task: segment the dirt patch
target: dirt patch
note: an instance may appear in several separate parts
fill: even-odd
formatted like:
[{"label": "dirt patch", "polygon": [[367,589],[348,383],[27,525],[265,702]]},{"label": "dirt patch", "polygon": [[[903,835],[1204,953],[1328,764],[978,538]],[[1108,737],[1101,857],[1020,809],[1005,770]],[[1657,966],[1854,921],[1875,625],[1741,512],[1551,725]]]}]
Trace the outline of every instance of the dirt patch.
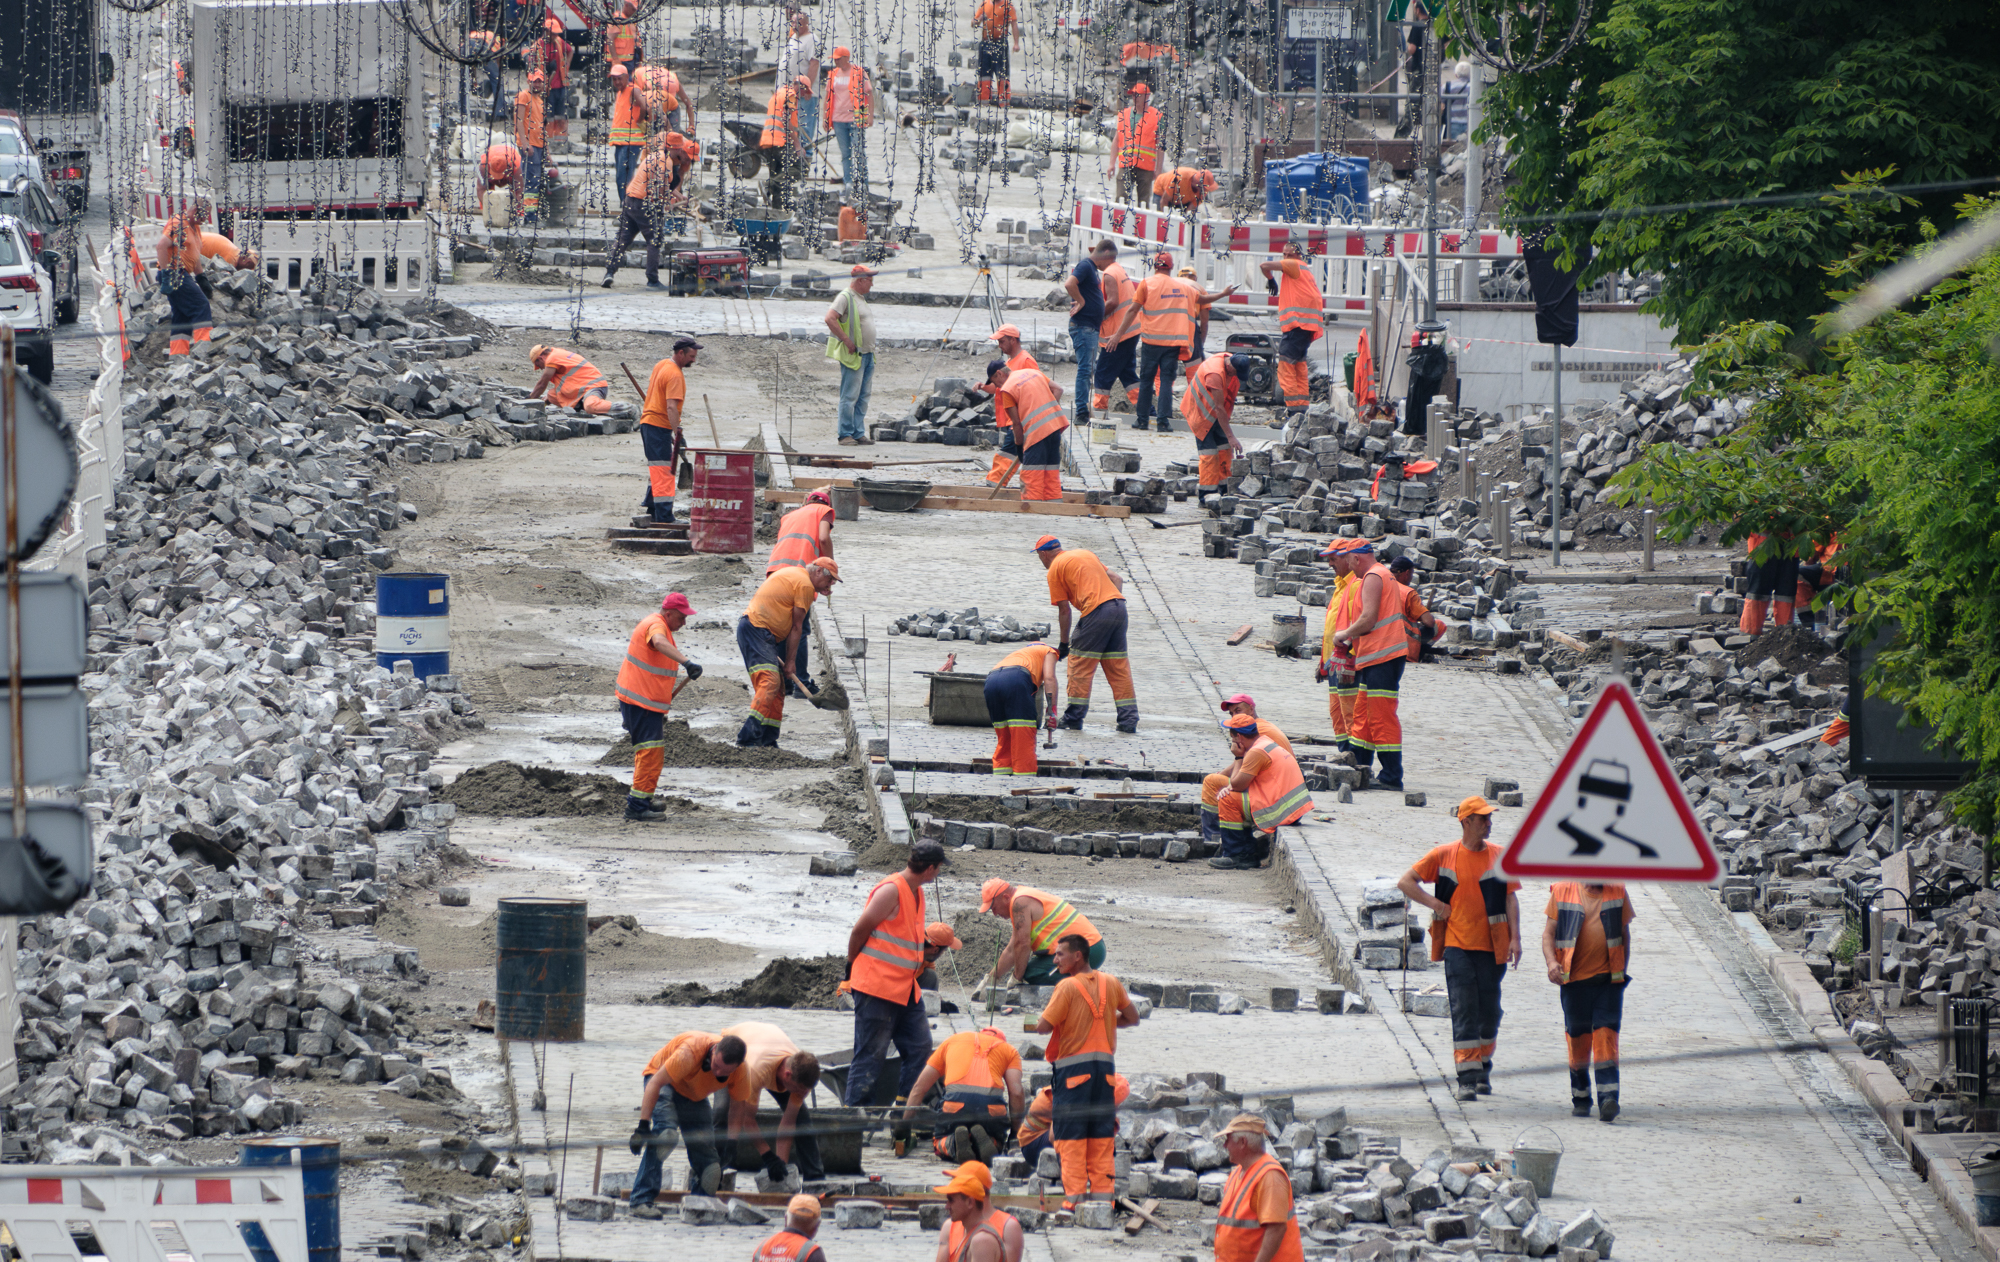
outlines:
[{"label": "dirt patch", "polygon": [[1844,657],[1796,622],[1785,626],[1769,629],[1736,652],[1734,660],[1739,667],[1753,668],[1768,658],[1775,658],[1789,674],[1807,673],[1814,684],[1824,687],[1844,685],[1849,677]]},{"label": "dirt patch", "polygon": [[[732,744],[709,741],[694,734],[684,721],[669,719],[664,728],[664,765],[672,767],[745,767],[775,770],[827,766],[827,762],[780,748],[741,748]],[[603,767],[631,764],[634,750],[628,739],[613,745],[597,762]]]},{"label": "dirt patch", "polygon": [[596,608],[625,601],[616,590],[576,571],[525,565],[480,566],[471,577],[480,590],[497,602],[550,608],[583,607]]},{"label": "dirt patch", "polygon": [[905,795],[905,807],[912,812],[922,811],[940,819],[979,822],[995,822],[1046,829],[1067,834],[1109,831],[1130,832],[1177,832],[1197,828],[1197,816],[1150,805],[1132,805],[1109,811],[1045,808],[1020,812],[1003,808],[1001,798],[972,795],[914,795]]},{"label": "dirt patch", "polygon": [[[578,774],[508,762],[496,762],[466,771],[442,791],[442,798],[467,812],[521,818],[579,817],[621,814],[628,792],[626,784],[610,776]],[[692,800],[676,797],[655,797],[655,807],[675,813],[687,813],[701,809]]]},{"label": "dirt patch", "polygon": [[573,280],[571,276],[554,268],[538,269],[524,265],[514,259],[503,258],[491,266],[484,280],[490,283],[507,283],[552,286],[569,286]]},{"label": "dirt patch", "polygon": [[696,983],[678,983],[639,1003],[664,1006],[701,1006],[833,1009],[838,988],[844,978],[846,962],[843,956],[831,955],[808,959],[782,957],[771,962],[758,976],[736,986],[715,991]]},{"label": "dirt patch", "polygon": [[496,325],[448,302],[419,298],[404,304],[403,315],[443,327],[454,336],[477,335],[484,339],[506,339],[506,334]]},{"label": "dirt patch", "polygon": [[740,558],[705,556],[674,566],[667,590],[692,595],[697,592],[712,591],[740,585],[752,575],[748,567]]},{"label": "dirt patch", "polygon": [[483,1197],[500,1190],[498,1184],[455,1168],[440,1169],[423,1162],[403,1162],[399,1173],[406,1191],[414,1198],[429,1204],[425,1198],[453,1196],[471,1198]]},{"label": "dirt patch", "polygon": [[499,682],[511,697],[524,698],[576,694],[612,696],[617,676],[617,670],[604,666],[563,663],[511,663],[503,666],[496,672]]},{"label": "dirt patch", "polygon": [[875,842],[878,836],[871,818],[861,800],[862,780],[860,771],[849,768],[826,780],[788,790],[779,795],[781,802],[819,808],[826,813],[820,828],[858,850]]},{"label": "dirt patch", "polygon": [[[591,970],[677,972],[693,963],[718,967],[755,954],[750,951],[711,939],[684,939],[648,932],[630,915],[592,918],[585,949]],[[470,926],[450,924],[425,906],[400,903],[383,908],[375,930],[381,940],[415,948],[424,967],[434,971],[491,970],[497,959],[498,912]]]},{"label": "dirt patch", "polygon": [[947,953],[939,962],[940,977],[950,977],[955,970],[958,980],[968,987],[976,985],[980,978],[991,974],[1011,933],[1010,922],[992,914],[969,909],[957,913],[952,922],[953,930],[963,944],[962,949]]}]

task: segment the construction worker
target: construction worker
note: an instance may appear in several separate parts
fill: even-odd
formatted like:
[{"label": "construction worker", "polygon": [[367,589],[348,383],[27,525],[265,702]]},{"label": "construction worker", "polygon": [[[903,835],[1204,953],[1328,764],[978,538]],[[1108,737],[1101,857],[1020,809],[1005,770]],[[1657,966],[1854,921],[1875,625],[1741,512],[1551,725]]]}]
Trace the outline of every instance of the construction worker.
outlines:
[{"label": "construction worker", "polygon": [[[719,1032],[719,1037],[735,1036],[747,1046],[741,1069],[730,1075],[726,1154],[733,1153],[746,1138],[760,1157],[756,1168],[775,1184],[786,1183],[789,1173],[786,1166],[795,1166],[802,1181],[813,1181],[825,1176],[819,1146],[805,1102],[818,1084],[821,1069],[815,1054],[802,1050],[776,1026],[765,1022],[743,1022]],[[776,1132],[768,1138],[761,1132],[756,1115],[759,1096],[767,1090],[782,1111]]]},{"label": "construction worker", "polygon": [[984,699],[997,738],[992,758],[992,772],[996,775],[1034,776],[1038,774],[1036,694],[1041,693],[1044,701],[1041,723],[1052,732],[1059,721],[1055,697],[1056,649],[1040,641],[1025,645],[1002,659],[987,675],[984,685]]},{"label": "construction worker", "polygon": [[679,649],[674,636],[694,612],[683,592],[669,592],[663,599],[660,612],[643,619],[633,631],[614,688],[619,701],[623,727],[634,746],[634,774],[624,813],[627,822],[661,822],[667,814],[652,805],[663,763],[665,717],[677,692],[678,677],[684,667],[689,681],[699,680],[703,668]]},{"label": "construction worker", "polygon": [[1268,861],[1276,828],[1296,822],[1314,807],[1298,764],[1286,744],[1259,732],[1260,722],[1253,714],[1236,714],[1222,722],[1234,760],[1226,789],[1219,792],[1216,800],[1218,854],[1209,859],[1209,866],[1224,870],[1255,869]]},{"label": "construction worker", "polygon": [[560,409],[573,409],[591,415],[603,415],[613,410],[608,398],[608,382],[601,372],[575,352],[538,344],[531,348],[530,364],[543,373],[530,393],[529,399],[539,398],[548,390],[548,402]]},{"label": "construction worker", "polygon": [[1086,943],[1086,962],[1090,968],[1101,967],[1107,954],[1103,936],[1068,900],[1030,887],[1015,885],[999,877],[988,879],[981,888],[980,911],[1007,919],[1011,926],[1010,938],[1000,953],[989,980],[996,989],[1024,985],[1042,986],[1058,981],[1061,975],[1053,953],[1064,934],[1080,935]]},{"label": "construction worker", "polygon": [[1052,1035],[1047,1052],[1053,1074],[1052,1140],[1061,1162],[1066,1210],[1086,1200],[1110,1201],[1114,1198],[1113,1158],[1117,1106],[1111,1077],[1115,1072],[1116,1030],[1135,1026],[1140,1018],[1119,979],[1094,970],[1088,963],[1089,944],[1081,933],[1070,932],[1057,939],[1056,964],[1063,977],[1040,1016],[1035,1033]]},{"label": "construction worker", "polygon": [[896,1105],[905,1106],[911,1097],[911,1088],[934,1049],[918,981],[926,966],[923,945],[927,939],[924,886],[936,880],[947,860],[941,843],[925,839],[912,845],[905,869],[879,882],[871,891],[847,942],[848,984],[854,1003],[853,1057],[848,1070],[844,1103],[853,1108],[871,1104],[887,1048],[893,1043],[901,1060]]},{"label": "construction worker", "polygon": [[575,53],[575,47],[565,37],[565,29],[561,20],[553,16],[544,20],[544,35],[534,46],[527,63],[541,68],[546,74],[548,134],[566,140],[569,97],[568,75]]},{"label": "construction worker", "polygon": [[[1092,249],[1092,260],[1099,270],[1105,314],[1100,322],[1091,406],[1097,413],[1134,409],[1138,395],[1137,350],[1140,336],[1139,315],[1136,299],[1138,283],[1130,278],[1117,260],[1117,247],[1111,240],[1102,240]],[[1109,392],[1114,383],[1125,386],[1125,397],[1120,408],[1115,410]]]},{"label": "construction worker", "polygon": [[671,523],[674,519],[674,502],[677,494],[676,465],[686,437],[682,425],[686,391],[685,371],[693,366],[703,345],[688,336],[675,340],[670,357],[657,362],[650,376],[640,419],[640,435],[647,465],[648,487],[640,505],[655,523]]},{"label": "construction worker", "polygon": [[1173,385],[1180,361],[1191,356],[1203,294],[1190,282],[1173,275],[1173,255],[1163,250],[1153,257],[1154,272],[1138,285],[1135,300],[1140,324],[1139,367],[1139,391],[1132,428],[1142,430],[1149,428],[1149,414],[1154,406],[1156,380],[1158,387],[1157,415],[1159,432],[1169,432],[1173,398]]},{"label": "construction worker", "polygon": [[1413,663],[1422,661],[1422,653],[1444,634],[1445,623],[1428,608],[1414,586],[1415,564],[1408,556],[1399,556],[1389,564],[1390,575],[1406,589],[1403,612],[1407,644],[1406,661]]},{"label": "construction worker", "polygon": [[1352,652],[1356,677],[1355,702],[1348,746],[1365,778],[1379,758],[1380,770],[1372,774],[1375,786],[1400,791],[1404,783],[1401,728],[1398,713],[1398,693],[1406,662],[1407,644],[1402,613],[1407,603],[1407,592],[1375,558],[1372,543],[1356,539],[1344,551],[1341,561],[1350,567],[1356,581],[1343,596],[1342,627],[1333,637],[1333,648]]},{"label": "construction worker", "polygon": [[1214,1262],[1303,1262],[1302,1238],[1296,1218],[1295,1191],[1290,1173],[1266,1149],[1273,1139],[1266,1121],[1257,1114],[1240,1113],[1222,1128],[1216,1137],[1233,1166],[1222,1191],[1214,1235]]},{"label": "construction worker", "polygon": [[[778,538],[767,561],[766,578],[782,568],[807,566],[818,560],[833,558],[832,534],[835,517],[829,493],[823,489],[808,491],[803,504],[782,516],[778,528]],[[816,690],[809,667],[812,614],[809,608],[802,616],[798,648],[792,665],[800,686],[799,697]]]},{"label": "construction worker", "polygon": [[723,1169],[715,1141],[711,1098],[725,1087],[744,1062],[748,1050],[741,1036],[690,1031],[676,1035],[655,1053],[644,1069],[640,1117],[628,1145],[641,1159],[633,1184],[629,1202],[636,1217],[660,1218],[661,1214],[654,1202],[663,1184],[665,1158],[675,1146],[675,1131],[686,1145],[690,1165],[686,1191],[714,1195]]},{"label": "construction worker", "polygon": [[837,219],[836,240],[841,243],[866,241],[868,235],[866,209],[859,208],[848,202],[843,202]]},{"label": "construction worker", "polygon": [[212,310],[203,273],[205,257],[216,256],[240,270],[255,270],[259,260],[254,250],[238,247],[224,235],[202,231],[201,226],[210,212],[207,200],[199,197],[165,224],[156,251],[159,287],[168,300],[171,313],[169,355],[190,355],[194,343],[210,341],[212,326]]},{"label": "construction worker", "polygon": [[615,83],[617,70],[624,70],[628,76],[639,67],[643,54],[640,31],[636,22],[637,6],[635,0],[623,0],[616,8],[617,23],[607,25],[605,33],[607,55]]},{"label": "construction worker", "polygon": [[1604,883],[1558,882],[1551,889],[1541,943],[1548,979],[1559,987],[1567,1045],[1572,1117],[1590,1116],[1592,1076],[1594,1071],[1599,1119],[1611,1123],[1620,1112],[1619,1038],[1631,945],[1630,924],[1635,914],[1623,885]]},{"label": "construction worker", "polygon": [[[1399,879],[1398,888],[1406,898],[1432,911],[1429,939],[1430,960],[1442,963],[1448,991],[1457,1082],[1456,1099],[1467,1103],[1491,1092],[1491,1069],[1501,1015],[1501,987],[1506,968],[1521,958],[1518,882],[1506,881],[1498,871],[1499,849],[1488,844],[1493,808],[1482,796],[1471,796],[1460,802],[1456,813],[1461,825],[1461,840],[1431,849]],[[1420,883],[1433,883],[1436,893],[1425,893]]]},{"label": "construction worker", "polygon": [[1196,441],[1198,468],[1197,503],[1202,503],[1208,494],[1220,494],[1234,457],[1242,455],[1242,444],[1233,432],[1231,422],[1241,383],[1252,367],[1247,355],[1219,352],[1203,360],[1190,372],[1180,408]]},{"label": "construction worker", "polygon": [[[1013,429],[1006,415],[996,406],[995,424],[1001,429],[1001,448],[990,466],[986,481],[991,484],[1000,485],[1008,481],[1021,455]],[[1039,371],[1039,363],[1022,345],[1022,333],[1017,325],[1009,323],[1001,326],[988,340],[998,343],[1001,354],[1010,370],[1027,369]],[[997,394],[997,388],[983,384],[981,390]]]},{"label": "construction worker", "polygon": [[648,289],[666,289],[659,276],[661,249],[664,239],[667,204],[673,189],[673,156],[667,149],[668,133],[660,133],[645,143],[632,175],[623,185],[618,229],[606,257],[606,270],[600,286],[610,288],[621,265],[634,238],[642,236],[646,241],[645,272]]},{"label": "construction worker", "polygon": [[1011,0],[983,0],[974,13],[972,21],[978,39],[977,62],[978,100],[983,103],[996,99],[1003,110],[1009,107],[1011,96],[1010,63],[1008,43],[1011,34],[1013,52],[1022,52],[1022,33],[1017,11]]},{"label": "construction worker", "polygon": [[[1219,803],[1222,794],[1229,791],[1231,779],[1242,769],[1242,759],[1234,759],[1223,771],[1206,775],[1202,782],[1201,809],[1201,830],[1203,838],[1219,845],[1222,839],[1219,829]],[[1220,707],[1226,719],[1245,714],[1255,721],[1258,738],[1273,740],[1289,753],[1292,749],[1289,740],[1277,725],[1257,716],[1255,702],[1248,694],[1238,693],[1226,699]]]},{"label": "construction worker", "polygon": [[[1113,144],[1114,162],[1114,200],[1142,206],[1149,202],[1159,161],[1159,132],[1162,116],[1159,110],[1150,105],[1150,88],[1142,81],[1129,87],[1130,104],[1117,115],[1117,128]],[[1136,192],[1129,200],[1125,194],[1128,186]]]},{"label": "construction worker", "polygon": [[520,151],[514,144],[496,141],[484,151],[476,164],[476,195],[483,201],[485,194],[492,189],[505,187],[519,197],[522,162]]},{"label": "construction worker", "polygon": [[824,1251],[814,1240],[822,1220],[822,1206],[818,1198],[810,1194],[800,1193],[791,1197],[786,1208],[784,1229],[763,1241],[753,1253],[752,1262],[827,1262]]},{"label": "construction worker", "polygon": [[1307,359],[1312,343],[1324,335],[1323,297],[1299,243],[1289,241],[1283,248],[1283,258],[1260,263],[1260,272],[1267,278],[1278,276],[1279,326],[1282,331],[1278,346],[1277,377],[1287,411],[1302,414],[1311,402]]},{"label": "construction worker", "polygon": [[[780,50],[776,65],[776,78],[779,83],[801,80],[805,99],[818,95],[820,66],[817,38],[811,32],[809,19],[801,8],[789,8],[790,35]],[[800,120],[802,153],[810,153],[819,114],[802,102]],[[803,164],[799,175],[805,174]]]},{"label": "construction worker", "polygon": [[830,304],[822,319],[832,339],[827,348],[827,357],[836,359],[841,370],[836,442],[841,446],[872,445],[875,440],[868,435],[866,423],[875,361],[876,335],[872,311],[866,300],[877,272],[863,263],[850,268],[851,283]]},{"label": "construction worker", "polygon": [[839,579],[837,563],[830,558],[819,558],[805,567],[786,566],[768,574],[737,624],[737,642],[754,690],[750,711],[737,736],[738,747],[777,747],[782,721],[785,695],[801,685],[795,664],[803,648],[804,616],[818,596],[827,594]]},{"label": "construction worker", "polygon": [[1347,611],[1346,597],[1356,581],[1348,556],[1349,551],[1361,543],[1360,539],[1337,539],[1319,554],[1321,559],[1329,561],[1335,573],[1335,583],[1329,594],[1323,624],[1316,678],[1329,686],[1328,706],[1336,750],[1352,756],[1351,738],[1355,702],[1358,687],[1352,649],[1335,645],[1335,637],[1346,628],[1352,616]]},{"label": "construction worker", "polygon": [[1739,629],[1744,635],[1757,636],[1764,630],[1767,615],[1774,626],[1787,626],[1793,621],[1800,560],[1786,539],[1774,544],[1767,558],[1759,562],[1757,555],[1770,536],[1753,534],[1746,538],[1746,551],[1749,557],[1748,576],[1748,594],[1743,602],[1739,620]]},{"label": "construction worker", "polygon": [[911,1088],[899,1127],[905,1140],[916,1115],[933,1090],[942,1086],[942,1097],[936,1111],[949,1133],[936,1136],[933,1147],[938,1157],[955,1162],[976,1160],[987,1162],[1008,1147],[1013,1126],[1025,1113],[1021,1055],[1010,1046],[1003,1031],[989,1027],[955,1034],[937,1046]]},{"label": "construction worker", "polygon": [[[1018,1262],[1026,1245],[1017,1222],[1012,1216],[989,1206],[993,1176],[985,1162],[968,1160],[958,1166],[945,1184],[934,1186],[933,1191],[946,1197],[947,1220],[941,1228],[935,1262]],[[1007,1237],[1009,1227],[1017,1238],[1016,1247],[1010,1250]]]},{"label": "construction worker", "polygon": [[851,201],[864,202],[867,194],[866,132],[872,121],[872,85],[865,69],[851,63],[851,52],[846,46],[833,49],[831,68],[826,72],[823,120],[835,140],[841,156],[843,189]]},{"label": "construction worker", "polygon": [[1183,362],[1198,364],[1206,357],[1205,340],[1210,324],[1210,308],[1216,303],[1234,293],[1238,287],[1233,283],[1218,294],[1210,295],[1198,283],[1196,269],[1190,265],[1183,265],[1175,273],[1176,277],[1189,285],[1195,297],[1197,321],[1191,351],[1183,357]]},{"label": "construction worker", "polygon": [[[919,990],[936,992],[941,988],[935,966],[946,950],[962,950],[964,945],[949,925],[939,922],[932,922],[926,929],[923,951],[924,961],[924,971],[918,976]],[[941,1010],[948,1013],[956,1011],[956,1005],[947,1005],[941,1002]]]},{"label": "construction worker", "polygon": [[695,129],[694,103],[687,98],[677,74],[664,66],[640,66],[632,72],[636,92],[649,132],[667,131],[692,135]]},{"label": "construction worker", "polygon": [[514,98],[513,121],[513,140],[522,157],[522,180],[523,194],[520,209],[520,225],[527,228],[540,227],[539,213],[544,169],[546,162],[546,118],[544,100],[547,78],[539,71],[531,71],[526,78],[526,87]]},{"label": "construction worker", "polygon": [[808,158],[802,120],[812,117],[810,82],[802,74],[787,81],[782,81],[768,100],[765,124],[760,135],[759,146],[771,171],[769,202],[773,207],[790,207],[792,186],[805,175]]},{"label": "construction worker", "polygon": [[[476,29],[468,32],[462,47],[464,56],[480,56],[485,58],[482,67],[485,77],[483,96],[488,103],[486,107],[486,121],[493,122],[505,116],[502,91],[501,41],[497,33],[488,29]],[[461,108],[465,105],[461,86]]]},{"label": "construction worker", "polygon": [[1162,208],[1183,210],[1191,213],[1200,208],[1207,194],[1219,186],[1214,173],[1192,166],[1181,166],[1154,180],[1153,191]]},{"label": "construction worker", "polygon": [[[1095,672],[1102,665],[1115,703],[1117,731],[1128,735],[1137,732],[1138,710],[1127,652],[1128,613],[1122,593],[1123,577],[1107,568],[1094,554],[1084,549],[1064,550],[1058,538],[1044,535],[1034,543],[1035,553],[1046,571],[1050,602],[1058,610],[1059,634],[1058,659],[1068,658],[1067,701],[1061,725],[1068,730],[1080,730],[1089,707]],[[1072,611],[1078,615],[1072,647]]]},{"label": "construction worker", "polygon": [[[1018,1128],[1019,1155],[1027,1162],[1031,1170],[1038,1166],[1041,1153],[1050,1149],[1052,1145],[1050,1133],[1053,1113],[1053,1090],[1043,1086],[1030,1100],[1026,1114]],[[1129,1096],[1130,1087],[1128,1079],[1123,1075],[1114,1073],[1111,1077],[1115,1104],[1122,1105]]]},{"label": "construction worker", "polygon": [[1062,389],[1037,369],[1010,369],[1006,360],[996,359],[988,362],[986,384],[994,394],[996,422],[1010,427],[1015,447],[1019,452],[1023,501],[1053,501],[1062,499],[1061,472],[1063,434],[1071,425],[1061,406]]},{"label": "construction worker", "polygon": [[623,192],[631,182],[649,134],[639,91],[625,64],[614,62],[609,71],[613,95],[610,117],[609,142],[613,146],[615,187]]}]

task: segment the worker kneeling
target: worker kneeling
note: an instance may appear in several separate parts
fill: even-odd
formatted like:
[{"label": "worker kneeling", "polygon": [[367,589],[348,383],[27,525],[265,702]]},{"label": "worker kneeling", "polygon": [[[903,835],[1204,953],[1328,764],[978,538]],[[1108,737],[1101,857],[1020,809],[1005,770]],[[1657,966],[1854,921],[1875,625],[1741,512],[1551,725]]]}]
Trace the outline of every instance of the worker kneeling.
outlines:
[{"label": "worker kneeling", "polygon": [[1058,722],[1055,697],[1056,649],[1040,642],[1027,645],[1006,657],[986,676],[984,695],[989,717],[996,734],[996,744],[992,756],[992,774],[1035,776],[1038,772],[1036,737],[1036,693],[1043,695],[1044,725],[1053,732]]},{"label": "worker kneeling", "polygon": [[548,401],[558,408],[578,410],[591,415],[603,415],[613,410],[608,398],[608,382],[601,372],[575,352],[544,345],[535,345],[530,352],[531,365],[543,373],[528,397],[540,398],[546,389]]},{"label": "worker kneeling", "polygon": [[1210,859],[1210,866],[1225,870],[1261,867],[1270,854],[1270,836],[1278,827],[1296,822],[1314,806],[1295,758],[1284,746],[1258,731],[1258,720],[1252,715],[1236,714],[1222,724],[1238,763],[1227,788],[1218,795],[1216,807],[1222,852]]},{"label": "worker kneeling", "polygon": [[985,1163],[1008,1148],[1012,1129],[1025,1112],[1021,1057],[998,1028],[991,1027],[952,1035],[936,1048],[913,1085],[895,1138],[906,1139],[916,1115],[935,1089],[943,1088],[936,1111],[941,1123],[932,1145],[937,1156],[956,1163],[976,1159]]}]

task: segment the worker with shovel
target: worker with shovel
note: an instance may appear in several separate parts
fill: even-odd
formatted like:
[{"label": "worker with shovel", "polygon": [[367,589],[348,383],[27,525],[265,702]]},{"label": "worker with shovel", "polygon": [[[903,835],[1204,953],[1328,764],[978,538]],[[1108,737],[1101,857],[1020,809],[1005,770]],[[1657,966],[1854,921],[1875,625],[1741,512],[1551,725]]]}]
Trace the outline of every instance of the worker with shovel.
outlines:
[{"label": "worker with shovel", "polygon": [[1038,772],[1036,745],[1036,694],[1043,694],[1044,723],[1052,734],[1058,722],[1055,697],[1056,649],[1038,641],[1025,646],[1001,660],[986,677],[984,693],[988,714],[997,735],[992,759],[992,770],[995,775],[1035,776]]},{"label": "worker with shovel", "polygon": [[738,733],[738,747],[777,747],[783,717],[784,697],[790,688],[801,687],[795,665],[800,649],[806,614],[819,595],[827,594],[839,579],[837,564],[831,558],[821,558],[804,567],[788,566],[770,573],[752,598],[737,627],[737,643],[753,687],[751,711]]},{"label": "worker with shovel", "polygon": [[624,728],[634,746],[634,773],[623,819],[629,822],[660,822],[668,816],[651,804],[664,762],[664,717],[682,685],[678,678],[684,667],[687,681],[698,680],[703,669],[678,648],[674,635],[694,612],[685,594],[671,591],[663,600],[660,611],[643,619],[633,631],[615,685]]},{"label": "worker with shovel", "polygon": [[[833,557],[832,533],[835,516],[829,492],[820,487],[806,493],[804,502],[780,518],[777,540],[767,560],[766,577],[786,567],[804,567],[816,561]],[[803,616],[798,650],[792,666],[802,688],[800,696],[816,691],[808,668],[811,615],[809,609]]]}]

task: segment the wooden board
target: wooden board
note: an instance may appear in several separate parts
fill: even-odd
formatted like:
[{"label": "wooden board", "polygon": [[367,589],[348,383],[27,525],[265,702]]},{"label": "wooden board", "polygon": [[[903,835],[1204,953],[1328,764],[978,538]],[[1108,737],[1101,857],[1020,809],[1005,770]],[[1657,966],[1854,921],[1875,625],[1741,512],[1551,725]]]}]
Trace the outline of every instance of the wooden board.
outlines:
[{"label": "wooden board", "polygon": [[1226,642],[1229,646],[1237,646],[1243,643],[1253,632],[1255,624],[1245,624],[1230,636]]},{"label": "wooden board", "polygon": [[[1002,499],[966,498],[933,494],[918,502],[916,508],[944,511],[969,511],[1076,517],[1125,518],[1132,514],[1129,506],[1093,505],[1068,501],[1027,501]],[[768,488],[762,494],[767,503],[796,504],[804,501],[806,491],[786,491]],[[812,479],[800,479],[800,484],[810,486]]]},{"label": "wooden board", "polygon": [[[933,494],[949,495],[956,491],[961,491],[971,498],[1020,501],[1022,494],[1018,488],[1003,488],[996,492],[990,487],[948,485],[934,487]],[[793,485],[798,488],[811,489],[823,487],[856,485],[851,478],[822,478],[811,476],[794,477]],[[1060,502],[1083,504],[1086,499],[1086,493],[1065,491]],[[1051,503],[1059,501],[1036,501],[1040,503]]]}]

